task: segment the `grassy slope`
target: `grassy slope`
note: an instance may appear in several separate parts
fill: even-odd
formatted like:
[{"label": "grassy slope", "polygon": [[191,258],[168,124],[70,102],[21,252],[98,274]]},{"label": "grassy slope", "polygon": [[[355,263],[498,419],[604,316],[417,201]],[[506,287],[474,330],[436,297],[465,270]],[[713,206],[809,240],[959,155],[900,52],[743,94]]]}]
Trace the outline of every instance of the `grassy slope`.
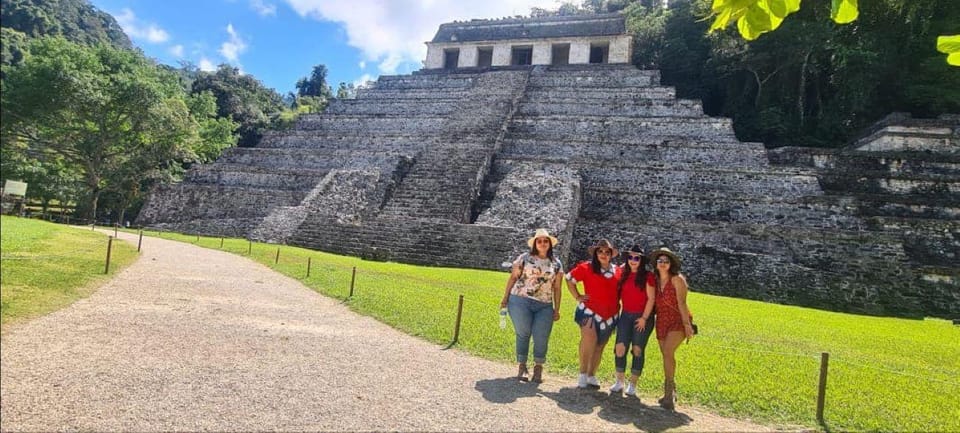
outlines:
[{"label": "grassy slope", "polygon": [[[0,220],[0,254],[2,262],[0,269],[0,324],[5,328],[12,323],[36,317],[57,310],[93,293],[110,275],[103,275],[107,242],[106,237],[102,234],[36,220],[2,216]],[[112,249],[111,273],[115,273],[133,261],[137,256],[136,248],[124,242],[115,242]]]}]

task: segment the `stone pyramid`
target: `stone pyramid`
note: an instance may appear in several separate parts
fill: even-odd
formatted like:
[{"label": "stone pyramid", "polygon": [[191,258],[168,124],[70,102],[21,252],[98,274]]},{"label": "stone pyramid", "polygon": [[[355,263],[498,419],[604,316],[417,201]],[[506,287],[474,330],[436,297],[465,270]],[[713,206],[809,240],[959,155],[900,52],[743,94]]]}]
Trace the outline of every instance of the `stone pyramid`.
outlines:
[{"label": "stone pyramid", "polygon": [[[693,290],[740,297],[875,314],[956,315],[960,310],[960,265],[944,266],[942,281],[930,282],[910,264],[901,233],[863,229],[870,222],[854,209],[849,195],[824,193],[819,168],[803,164],[772,165],[762,144],[737,141],[730,120],[705,116],[699,102],[677,99],[672,88],[660,85],[659,71],[638,70],[631,65],[588,65],[431,69],[404,76],[384,76],[352,100],[335,100],[324,114],[303,116],[291,130],[269,133],[256,148],[233,148],[214,163],[192,169],[182,183],[155,190],[140,215],[141,224],[192,232],[241,236],[373,259],[432,265],[496,269],[522,252],[527,238],[539,226],[558,234],[564,265],[572,265],[597,238],[608,238],[623,247],[638,242],[650,249],[665,245],[681,253]],[[956,186],[957,163],[948,170]],[[956,232],[956,213],[947,224]]]}]

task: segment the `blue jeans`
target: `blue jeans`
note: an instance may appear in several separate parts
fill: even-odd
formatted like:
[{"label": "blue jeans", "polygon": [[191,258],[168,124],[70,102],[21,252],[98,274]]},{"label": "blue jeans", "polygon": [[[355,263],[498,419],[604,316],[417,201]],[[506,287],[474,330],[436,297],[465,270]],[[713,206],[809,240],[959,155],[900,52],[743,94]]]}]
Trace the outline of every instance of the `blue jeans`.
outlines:
[{"label": "blue jeans", "polygon": [[624,356],[616,357],[616,348],[614,348],[615,362],[615,368],[617,372],[624,373],[626,368],[626,354],[632,352],[631,346],[640,348],[640,356],[632,355],[631,374],[641,376],[645,362],[645,349],[650,336],[654,330],[655,324],[655,313],[653,311],[647,319],[644,331],[639,331],[635,329],[635,323],[642,315],[642,313],[622,313],[617,328],[616,344],[624,344],[626,351]]},{"label": "blue jeans", "polygon": [[517,363],[526,363],[528,357],[530,337],[532,336],[534,344],[533,355],[535,363],[544,363],[548,347],[548,342],[552,329],[554,312],[552,303],[544,303],[531,298],[514,295],[510,295],[508,303],[508,311],[516,333]]}]

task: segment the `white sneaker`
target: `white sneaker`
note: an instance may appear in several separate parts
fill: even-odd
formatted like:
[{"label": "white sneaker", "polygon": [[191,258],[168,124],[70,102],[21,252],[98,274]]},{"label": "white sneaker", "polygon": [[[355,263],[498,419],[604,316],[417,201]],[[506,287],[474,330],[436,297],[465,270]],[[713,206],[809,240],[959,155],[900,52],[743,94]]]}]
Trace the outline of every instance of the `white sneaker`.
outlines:
[{"label": "white sneaker", "polygon": [[618,380],[615,383],[610,389],[611,394],[612,393],[617,393],[621,392],[624,388],[624,384],[623,382]]},{"label": "white sneaker", "polygon": [[584,389],[583,388],[588,388],[587,375],[585,374],[580,374],[578,380],[578,388]]},{"label": "white sneaker", "polygon": [[632,383],[628,383],[626,387],[625,394],[629,396],[635,396],[636,394],[636,385]]},{"label": "white sneaker", "polygon": [[588,386],[599,388],[600,384],[598,380],[595,376],[588,376],[586,380]]}]

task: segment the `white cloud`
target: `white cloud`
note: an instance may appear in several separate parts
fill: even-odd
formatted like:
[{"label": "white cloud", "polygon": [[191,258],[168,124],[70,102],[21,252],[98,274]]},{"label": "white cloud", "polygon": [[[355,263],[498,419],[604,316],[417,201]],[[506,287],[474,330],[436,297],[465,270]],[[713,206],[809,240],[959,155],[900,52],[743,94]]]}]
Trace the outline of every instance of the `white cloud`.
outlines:
[{"label": "white cloud", "polygon": [[115,15],[115,18],[127,35],[134,39],[145,40],[154,44],[166,42],[170,37],[167,32],[153,23],[142,23],[136,17],[134,12],[128,8],[124,8],[119,15]]},{"label": "white cloud", "polygon": [[364,70],[366,67],[366,61],[360,61],[358,64],[359,68],[362,70]]},{"label": "white cloud", "polygon": [[184,49],[183,45],[174,45],[169,48],[168,51],[170,54],[179,59],[184,57]]},{"label": "white cloud", "polygon": [[251,8],[257,12],[261,16],[275,16],[277,11],[276,5],[271,3],[267,3],[262,0],[250,0],[249,4]]},{"label": "white cloud", "polygon": [[440,24],[456,20],[466,20],[474,18],[498,18],[517,15],[528,15],[531,7],[555,8],[560,4],[555,0],[487,0],[482,2],[450,0],[353,0],[349,1],[323,0],[285,0],[299,15],[320,20],[340,23],[346,31],[349,45],[361,50],[366,61],[377,62],[380,70],[385,73],[394,73],[402,64],[417,70],[426,54],[425,42],[431,40]]},{"label": "white cloud", "polygon": [[217,70],[217,68],[212,61],[205,57],[201,57],[200,61],[198,66],[201,71],[212,72]]},{"label": "white cloud", "polygon": [[246,51],[247,47],[246,43],[235,30],[231,23],[225,28],[230,37],[228,41],[222,43],[219,52],[221,55],[231,63],[239,63],[239,55]]}]

